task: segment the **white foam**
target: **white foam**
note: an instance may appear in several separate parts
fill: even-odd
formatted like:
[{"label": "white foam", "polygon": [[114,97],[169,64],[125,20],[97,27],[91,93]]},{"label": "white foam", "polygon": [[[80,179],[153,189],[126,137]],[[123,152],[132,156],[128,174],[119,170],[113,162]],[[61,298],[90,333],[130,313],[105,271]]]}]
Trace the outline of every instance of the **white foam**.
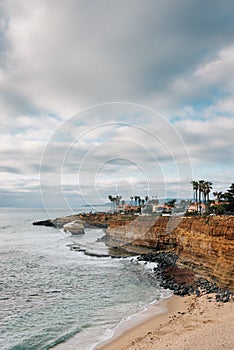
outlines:
[{"label": "white foam", "polygon": [[164,291],[167,293],[161,293],[160,300],[156,300],[152,302],[148,305],[141,311],[137,313],[122,319],[113,329],[108,329],[106,333],[103,336],[101,341],[94,344],[90,350],[98,349],[111,341],[116,339],[123,334],[129,330],[137,326],[154,317],[158,316],[167,312],[167,306],[161,303],[161,302],[171,297],[174,294],[170,291]]},{"label": "white foam", "polygon": [[149,271],[153,273],[158,266],[158,263],[156,262],[150,262],[143,260],[139,260],[137,259],[141,256],[134,256],[136,257],[132,257],[126,258],[131,261],[135,264],[138,264],[143,266]]}]

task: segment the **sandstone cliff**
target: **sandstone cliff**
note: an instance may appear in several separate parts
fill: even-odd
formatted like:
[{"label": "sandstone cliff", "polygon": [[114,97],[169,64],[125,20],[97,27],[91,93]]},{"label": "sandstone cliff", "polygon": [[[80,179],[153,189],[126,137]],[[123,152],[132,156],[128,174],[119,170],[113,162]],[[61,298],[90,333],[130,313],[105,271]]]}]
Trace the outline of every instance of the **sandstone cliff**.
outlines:
[{"label": "sandstone cliff", "polygon": [[146,249],[157,251],[173,251],[179,255],[178,264],[183,267],[190,268],[198,274],[217,283],[221,287],[227,287],[234,292],[234,216],[191,217],[166,217],[144,216],[125,215],[104,213],[98,213],[94,214],[79,214],[52,220],[41,221],[33,224],[60,227],[74,220],[82,220],[85,227],[90,226],[106,228],[106,241],[109,246],[117,247],[141,253]]},{"label": "sandstone cliff", "polygon": [[228,288],[234,291],[234,217],[230,216],[198,217],[156,217],[139,216],[135,220],[131,222],[124,220],[109,220],[108,225],[107,234],[108,244],[114,246],[119,245],[127,249],[130,246],[136,246],[149,247],[158,250],[175,250],[179,255],[179,264],[184,267],[192,268],[198,274],[216,282],[219,286]]}]

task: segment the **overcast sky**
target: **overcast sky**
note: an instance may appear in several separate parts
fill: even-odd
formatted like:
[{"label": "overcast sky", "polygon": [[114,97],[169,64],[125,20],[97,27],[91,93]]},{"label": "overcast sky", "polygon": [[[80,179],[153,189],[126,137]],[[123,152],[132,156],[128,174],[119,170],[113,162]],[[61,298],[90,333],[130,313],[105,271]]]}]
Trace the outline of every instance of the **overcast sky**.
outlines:
[{"label": "overcast sky", "polygon": [[205,179],[214,183],[214,190],[226,190],[234,180],[233,164],[234,96],[234,0],[172,0],[92,1],[82,0],[1,0],[0,5],[0,148],[1,206],[41,206],[40,190],[46,206],[77,206],[83,203],[105,203],[108,194],[121,195],[127,200],[132,195],[168,197],[189,197],[191,190],[189,183],[192,179]]}]

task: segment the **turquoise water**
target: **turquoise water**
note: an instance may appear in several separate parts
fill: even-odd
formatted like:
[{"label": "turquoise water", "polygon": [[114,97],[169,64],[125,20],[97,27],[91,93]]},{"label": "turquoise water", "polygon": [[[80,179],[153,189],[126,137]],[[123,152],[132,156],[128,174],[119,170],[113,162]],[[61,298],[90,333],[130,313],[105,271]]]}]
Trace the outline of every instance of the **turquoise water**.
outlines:
[{"label": "turquoise water", "polygon": [[[102,258],[88,256],[83,253],[70,250],[69,245],[75,242],[91,249],[107,250],[103,243],[96,243],[97,238],[103,237],[103,231],[99,229],[87,229],[85,235],[76,237],[65,234],[60,230],[48,227],[33,226],[31,222],[48,217],[43,210],[10,209],[0,209],[0,268],[1,272],[0,289],[0,349],[5,350],[9,349],[20,350],[49,349],[64,342],[76,334],[77,349],[84,350],[92,350],[94,346],[112,335],[113,331],[121,321],[143,310],[151,303],[169,295],[169,292],[162,290],[153,276],[151,269],[146,265],[135,262],[130,258],[122,259]],[[54,218],[63,215],[63,211],[54,211]]]}]

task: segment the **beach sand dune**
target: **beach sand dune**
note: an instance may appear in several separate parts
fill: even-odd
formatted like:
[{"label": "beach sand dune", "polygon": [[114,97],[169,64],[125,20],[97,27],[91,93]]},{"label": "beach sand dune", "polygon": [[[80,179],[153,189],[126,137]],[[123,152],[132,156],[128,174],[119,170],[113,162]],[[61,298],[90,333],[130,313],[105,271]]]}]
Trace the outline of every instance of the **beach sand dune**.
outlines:
[{"label": "beach sand dune", "polygon": [[198,298],[194,296],[190,296],[182,298],[174,296],[167,301],[168,312],[148,320],[142,324],[137,326],[99,349],[105,350],[193,350],[197,349],[210,350],[234,350],[234,302],[222,303],[215,302],[214,296],[210,295],[204,295]]}]

